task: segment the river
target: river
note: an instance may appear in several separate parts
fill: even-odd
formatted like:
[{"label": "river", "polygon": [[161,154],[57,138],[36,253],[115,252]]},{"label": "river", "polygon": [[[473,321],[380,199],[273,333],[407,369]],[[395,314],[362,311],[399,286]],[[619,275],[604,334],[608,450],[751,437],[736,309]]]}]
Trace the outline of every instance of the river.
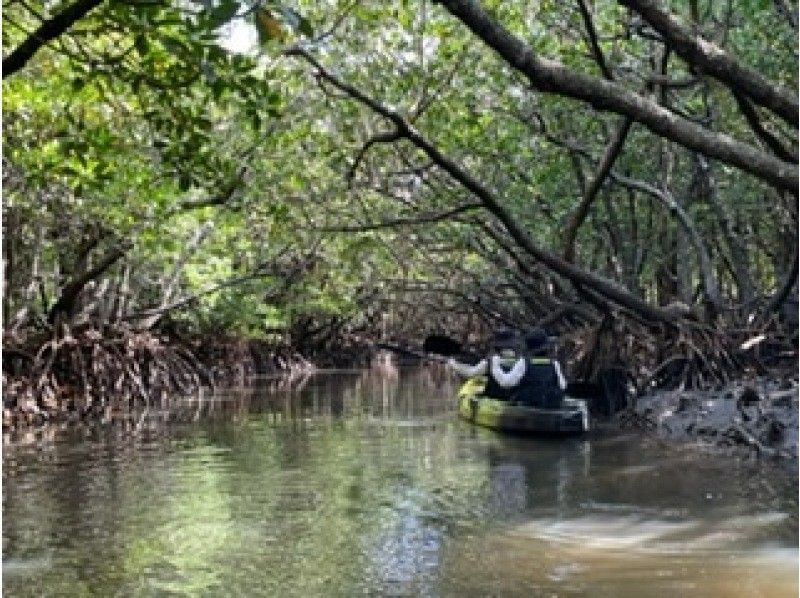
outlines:
[{"label": "river", "polygon": [[177,417],[150,411],[134,432],[110,425],[75,427],[27,439],[6,438],[3,453],[3,593],[7,596],[352,596],[356,595],[429,596],[798,596],[797,473],[671,447],[635,434],[597,430],[581,439],[551,440],[511,438],[471,426],[455,418],[454,387],[423,369],[401,370],[399,379],[363,372],[319,373],[292,390],[280,389],[275,381],[186,403]]}]

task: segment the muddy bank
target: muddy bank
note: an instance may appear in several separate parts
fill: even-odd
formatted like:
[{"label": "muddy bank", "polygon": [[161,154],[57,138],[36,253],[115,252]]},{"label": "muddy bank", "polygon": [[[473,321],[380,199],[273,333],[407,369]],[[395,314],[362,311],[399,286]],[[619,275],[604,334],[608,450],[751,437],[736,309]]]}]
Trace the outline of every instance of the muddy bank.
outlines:
[{"label": "muddy bank", "polygon": [[798,462],[798,381],[794,380],[780,382],[769,379],[757,379],[733,384],[721,390],[690,390],[658,391],[637,399],[631,408],[615,416],[615,421],[622,427],[636,427],[670,442],[695,445],[702,450],[724,453],[742,457]]}]

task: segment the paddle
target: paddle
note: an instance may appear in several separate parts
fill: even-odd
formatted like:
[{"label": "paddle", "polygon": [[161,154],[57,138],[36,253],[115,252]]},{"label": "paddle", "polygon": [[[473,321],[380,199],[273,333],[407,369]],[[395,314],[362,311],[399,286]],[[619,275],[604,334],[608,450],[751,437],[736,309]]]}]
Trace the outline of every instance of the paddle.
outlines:
[{"label": "paddle", "polygon": [[[389,343],[381,342],[377,342],[373,344],[375,348],[394,352],[400,355],[421,359],[425,359],[439,361],[445,361],[448,357],[460,355],[464,355],[457,351],[446,350],[443,345],[439,351],[439,347],[431,347],[424,346],[422,352],[416,350],[403,347]],[[477,363],[478,359],[474,361]]]},{"label": "paddle", "polygon": [[372,345],[376,348],[391,351],[405,356],[423,359],[430,359],[433,357],[427,352],[421,352],[396,345],[391,344],[389,343],[379,342]]},{"label": "paddle", "polygon": [[459,342],[446,336],[440,335],[431,335],[425,338],[423,345],[423,351],[427,353],[433,353],[447,357],[451,357],[462,353],[462,348]]},{"label": "paddle", "polygon": [[[464,362],[472,364],[476,363],[481,359],[474,353],[469,351],[465,351],[461,344],[456,340],[444,335],[435,334],[427,337],[423,344],[423,351],[427,353],[433,353],[449,357],[461,356]],[[568,382],[564,393],[571,397],[581,399],[598,399],[603,393],[599,384],[582,381],[575,381],[573,382]]]},{"label": "paddle", "polygon": [[423,352],[440,355],[446,357],[457,357],[460,362],[473,365],[479,362],[482,358],[479,353],[472,351],[465,350],[459,342],[449,337],[442,335],[429,335],[425,340],[423,344]]}]

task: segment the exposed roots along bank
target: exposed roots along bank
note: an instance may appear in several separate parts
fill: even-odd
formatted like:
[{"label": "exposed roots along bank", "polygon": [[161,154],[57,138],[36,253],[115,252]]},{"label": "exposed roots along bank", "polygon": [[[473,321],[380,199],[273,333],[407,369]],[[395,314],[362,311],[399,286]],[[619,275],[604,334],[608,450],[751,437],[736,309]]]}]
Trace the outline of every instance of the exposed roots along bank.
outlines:
[{"label": "exposed roots along bank", "polygon": [[568,365],[568,370],[574,378],[596,381],[611,372],[615,372],[638,393],[656,388],[663,389],[691,388],[696,389],[723,387],[743,377],[770,374],[796,376],[798,335],[796,330],[784,332],[778,320],[772,320],[758,327],[723,330],[690,322],[682,322],[677,325],[651,327],[626,318],[607,318],[598,324],[572,331],[563,335],[560,349],[561,357]]},{"label": "exposed roots along bank", "polygon": [[313,367],[298,354],[287,347],[276,347],[257,342],[217,340],[213,342],[174,343],[149,332],[134,332],[123,329],[106,332],[105,336],[95,329],[87,329],[79,332],[67,332],[61,336],[44,341],[33,351],[11,347],[4,347],[3,394],[4,398],[3,427],[14,427],[54,419],[91,416],[111,411],[127,412],[160,403],[169,396],[195,394],[199,388],[242,384],[251,375]]},{"label": "exposed roots along bank", "polygon": [[[123,328],[102,331],[89,328],[71,331],[63,330],[61,335],[19,348],[5,342],[3,367],[4,421],[5,428],[52,419],[86,416],[114,411],[123,413],[161,404],[169,396],[193,394],[201,387],[243,385],[250,375],[305,370],[314,367],[292,347],[256,341],[227,340],[174,342],[151,332],[135,332]],[[605,407],[609,414],[623,407],[632,390],[638,394],[655,389],[722,387],[749,375],[796,377],[797,351],[797,330],[785,332],[777,319],[756,327],[720,331],[691,321],[654,327],[631,318],[606,316],[598,323],[562,332],[558,353],[571,379],[599,383],[609,404]]]}]

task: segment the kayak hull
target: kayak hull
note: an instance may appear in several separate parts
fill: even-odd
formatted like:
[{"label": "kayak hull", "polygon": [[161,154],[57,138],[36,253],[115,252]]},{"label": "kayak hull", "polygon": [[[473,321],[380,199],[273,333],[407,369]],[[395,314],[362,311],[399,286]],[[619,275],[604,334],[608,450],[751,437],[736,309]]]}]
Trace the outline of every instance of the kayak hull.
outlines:
[{"label": "kayak hull", "polygon": [[504,432],[520,434],[557,435],[580,434],[588,431],[589,426],[588,409],[585,401],[565,396],[563,407],[556,409],[547,409],[521,405],[512,405],[507,402],[486,397],[481,394],[486,383],[482,379],[470,379],[464,384],[459,392],[459,416],[467,421],[476,425]]}]

